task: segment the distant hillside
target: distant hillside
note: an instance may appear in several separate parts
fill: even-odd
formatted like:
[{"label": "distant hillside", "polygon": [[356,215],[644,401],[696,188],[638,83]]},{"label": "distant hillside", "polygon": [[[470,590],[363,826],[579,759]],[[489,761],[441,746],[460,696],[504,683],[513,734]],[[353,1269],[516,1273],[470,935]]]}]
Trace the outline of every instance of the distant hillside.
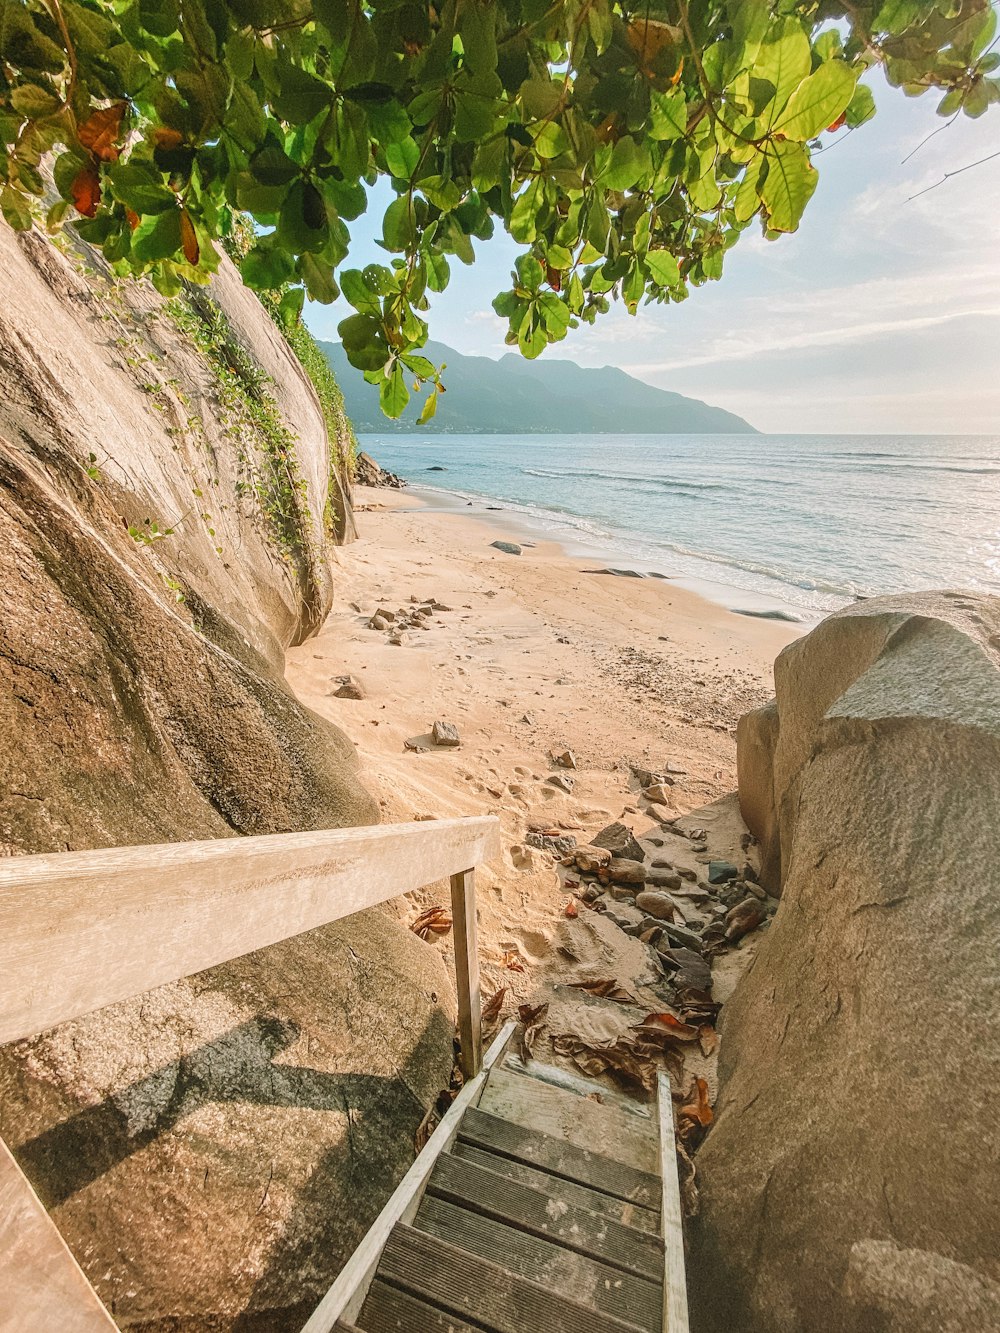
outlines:
[{"label": "distant hillside", "polygon": [[[653,387],[611,367],[589,369],[564,360],[548,359],[530,362],[513,352],[498,360],[463,355],[442,344],[430,343],[422,352],[436,364],[447,362],[446,389],[430,428],[436,433],[628,433],[756,433],[755,428],[739,416],[682,395]],[[414,431],[423,396],[414,399],[399,422],[390,421],[380,413],[377,389],[364,380],[362,373],[351,367],[340,344],[321,343],[343,392],[346,409],[357,432]]]}]

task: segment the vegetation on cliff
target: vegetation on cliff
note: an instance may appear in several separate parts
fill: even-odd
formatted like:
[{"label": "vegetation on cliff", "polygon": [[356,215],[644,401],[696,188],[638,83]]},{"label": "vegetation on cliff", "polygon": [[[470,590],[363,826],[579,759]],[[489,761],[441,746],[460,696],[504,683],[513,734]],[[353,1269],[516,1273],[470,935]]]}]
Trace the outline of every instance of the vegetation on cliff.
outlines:
[{"label": "vegetation on cliff", "polygon": [[[859,79],[874,64],[910,96],[937,91],[941,115],[979,115],[1000,98],[995,12],[988,0],[725,0],[690,7],[688,0],[657,0],[637,11],[622,0],[581,0],[549,5],[533,0],[446,0],[438,6],[338,0],[155,0],[123,7],[109,0],[4,0],[0,30],[0,139],[5,177],[0,206],[11,226],[27,228],[44,190],[39,161],[53,148],[59,200],[46,213],[55,228],[75,209],[78,229],[120,271],[147,273],[162,292],[175,296],[184,280],[204,281],[219,262],[212,242],[231,231],[235,209],[250,212],[262,230],[242,269],[248,283],[265,290],[287,290],[281,306],[293,315],[306,297],[330,303],[341,289],[356,311],[339,328],[350,361],[379,385],[382,411],[398,417],[409,399],[409,377],[439,386],[439,372],[426,356],[428,292],[446,287],[452,258],[469,263],[498,220],[525,249],[495,307],[509,322],[508,340],[530,358],[619,299],[634,313],[641,301],[681,301],[692,287],[721,276],[726,254],[756,219],[770,238],[795,230],[818,182],[813,149],[824,133],[860,127],[874,112],[872,93]],[[366,209],[370,185],[382,175],[396,193],[382,221],[391,264],[344,270],[352,221]]]}]

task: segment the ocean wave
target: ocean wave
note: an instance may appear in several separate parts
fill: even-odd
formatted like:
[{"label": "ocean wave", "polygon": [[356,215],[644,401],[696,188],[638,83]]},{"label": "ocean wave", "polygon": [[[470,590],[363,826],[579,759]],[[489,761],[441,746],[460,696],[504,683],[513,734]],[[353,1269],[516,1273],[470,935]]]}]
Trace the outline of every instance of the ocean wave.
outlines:
[{"label": "ocean wave", "polygon": [[644,474],[612,473],[597,470],[585,469],[564,470],[540,468],[520,467],[521,474],[542,479],[569,480],[601,480],[616,483],[624,482],[670,490],[687,491],[717,491],[731,489],[726,483],[693,481],[671,478],[661,478]]}]

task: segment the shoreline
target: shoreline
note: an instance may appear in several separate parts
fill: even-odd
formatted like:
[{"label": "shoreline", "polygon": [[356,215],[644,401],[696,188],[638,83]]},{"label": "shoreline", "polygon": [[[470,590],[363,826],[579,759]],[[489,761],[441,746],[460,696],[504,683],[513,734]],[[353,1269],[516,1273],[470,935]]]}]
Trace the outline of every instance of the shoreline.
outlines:
[{"label": "shoreline", "polygon": [[[509,501],[499,501],[495,504],[481,503],[490,498],[406,481],[404,492],[415,496],[424,508],[443,513],[463,513],[498,529],[521,530],[527,540],[554,544],[569,558],[593,562],[611,562],[611,567],[634,577],[666,580],[733,614],[777,621],[800,626],[803,633],[814,627],[829,611],[814,611],[774,595],[745,588],[719,580],[666,572],[666,562],[653,557],[643,557],[615,547],[609,543],[605,546],[596,538],[571,542],[551,531],[542,517]],[[553,519],[561,516],[552,510]],[[452,503],[442,503],[445,496]]]}]

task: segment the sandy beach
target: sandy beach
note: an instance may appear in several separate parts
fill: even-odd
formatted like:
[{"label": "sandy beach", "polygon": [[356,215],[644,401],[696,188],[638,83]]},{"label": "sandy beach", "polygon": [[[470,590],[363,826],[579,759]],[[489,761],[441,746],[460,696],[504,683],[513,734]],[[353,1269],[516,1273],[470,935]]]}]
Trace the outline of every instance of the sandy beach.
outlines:
[{"label": "sandy beach", "polygon": [[[430,511],[406,491],[358,488],[360,541],[340,551],[335,607],[320,635],[288,653],[287,679],[303,702],[344,729],[358,747],[365,781],[389,821],[490,813],[501,817],[505,849],[502,863],[480,873],[480,924],[485,996],[506,984],[513,1000],[526,1000],[547,977],[565,970],[558,934],[569,898],[550,854],[524,845],[530,830],[565,830],[582,845],[611,821],[622,819],[641,837],[660,832],[660,822],[712,806],[720,815],[711,854],[724,854],[739,831],[728,796],[735,789],[735,728],[739,715],[770,697],[772,659],[801,630],[794,626],[736,615],[664,580],[620,577],[592,571],[600,566],[568,557],[554,544],[540,544],[512,556],[491,546],[497,540],[525,541],[520,531],[504,531],[503,516]],[[390,631],[368,627],[376,609],[412,612],[416,603],[432,599],[442,607],[396,645]],[[656,770],[677,769],[668,805],[649,805],[642,797],[631,766]],[[429,735],[436,720],[454,724],[461,740],[455,749],[432,746]],[[364,699],[336,697],[339,677],[352,676],[362,685]],[[561,769],[550,757],[569,749],[575,757],[576,770]],[[413,916],[436,896],[409,905]],[[712,825],[711,811],[697,822]]]}]

